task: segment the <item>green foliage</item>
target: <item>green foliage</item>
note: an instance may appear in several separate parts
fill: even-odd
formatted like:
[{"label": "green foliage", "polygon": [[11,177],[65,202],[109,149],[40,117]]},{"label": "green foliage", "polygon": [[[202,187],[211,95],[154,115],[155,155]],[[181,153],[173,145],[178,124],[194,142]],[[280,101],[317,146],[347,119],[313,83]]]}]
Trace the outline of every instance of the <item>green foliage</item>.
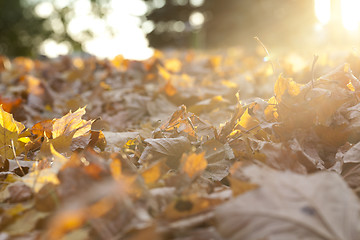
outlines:
[{"label": "green foliage", "polygon": [[[39,46],[47,39],[51,39],[59,43],[64,43],[70,47],[70,50],[77,51],[81,51],[83,42],[92,37],[91,33],[89,29],[84,31],[81,38],[80,38],[69,33],[68,28],[70,22],[73,18],[75,14],[74,10],[74,6],[78,0],[72,1],[64,7],[57,6],[53,1],[39,0],[13,0],[9,1],[5,0],[0,0],[0,54],[12,57],[17,56],[35,56],[39,54]],[[91,3],[91,11],[94,16],[100,18],[106,14],[108,7],[108,0],[89,0]],[[42,18],[35,13],[36,6],[43,2],[47,2],[53,5],[53,11],[48,18]]]},{"label": "green foliage", "polygon": [[13,0],[9,1],[5,0],[0,0],[0,54],[11,56],[22,55],[34,55],[34,51],[44,39],[48,38],[51,32],[45,29],[44,24],[45,19],[41,19],[34,14],[33,6],[29,5],[25,5],[23,1],[19,0]]}]

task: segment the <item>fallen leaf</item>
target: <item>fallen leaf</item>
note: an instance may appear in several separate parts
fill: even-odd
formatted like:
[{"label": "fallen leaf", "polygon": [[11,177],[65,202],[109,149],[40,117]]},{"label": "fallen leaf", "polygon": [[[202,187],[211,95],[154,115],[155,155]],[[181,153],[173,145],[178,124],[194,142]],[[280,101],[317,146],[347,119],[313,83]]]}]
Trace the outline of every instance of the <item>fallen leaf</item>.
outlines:
[{"label": "fallen leaf", "polygon": [[2,230],[7,233],[11,236],[21,235],[22,234],[26,234],[34,230],[38,221],[45,218],[49,215],[49,213],[41,212],[32,209],[32,210],[27,211],[12,224]]},{"label": "fallen leaf", "polygon": [[79,109],[73,113],[71,111],[60,119],[55,119],[53,122],[52,136],[54,139],[60,136],[64,135],[68,136],[74,132],[73,138],[74,137],[75,138],[80,136],[83,135],[91,130],[91,127],[92,121],[90,121],[82,120],[82,117],[85,113],[85,107]]},{"label": "fallen leaf", "polygon": [[165,173],[168,168],[165,164],[165,161],[161,160],[160,160],[156,162],[150,165],[150,166],[143,170],[141,174],[144,179],[145,183],[148,185],[152,184],[159,180]]},{"label": "fallen leaf", "polygon": [[17,203],[31,199],[33,195],[33,193],[30,187],[21,182],[16,182],[8,186],[8,190],[10,194],[8,201],[11,203]]},{"label": "fallen leaf", "polygon": [[187,174],[190,178],[193,178],[195,176],[200,174],[206,168],[208,164],[204,156],[205,156],[205,152],[199,153],[201,154],[192,153],[189,155],[184,154],[181,160],[181,170]]},{"label": "fallen leaf", "polygon": [[144,162],[149,158],[154,160],[158,160],[162,158],[167,158],[167,163],[170,167],[175,168],[178,166],[180,158],[184,152],[188,151],[191,147],[189,140],[185,137],[180,137],[176,138],[168,138],[148,139],[144,140],[148,145],[144,150],[139,160],[140,164]]},{"label": "fallen leaf", "polygon": [[25,128],[23,124],[14,120],[12,114],[8,113],[3,110],[2,106],[0,106],[0,155],[4,158],[12,159],[15,158],[14,153],[19,145],[18,140],[19,135]]},{"label": "fallen leaf", "polygon": [[359,211],[360,207],[358,199],[343,180],[336,173],[328,172],[322,172],[306,176],[299,175],[289,172],[279,172],[253,166],[244,170],[245,175],[254,183],[259,184],[259,188],[241,195],[217,208],[215,212],[218,223],[218,229],[223,237],[227,239],[262,239],[266,238],[279,239],[342,239],[353,240],[357,239],[360,233],[358,226],[360,219]]}]

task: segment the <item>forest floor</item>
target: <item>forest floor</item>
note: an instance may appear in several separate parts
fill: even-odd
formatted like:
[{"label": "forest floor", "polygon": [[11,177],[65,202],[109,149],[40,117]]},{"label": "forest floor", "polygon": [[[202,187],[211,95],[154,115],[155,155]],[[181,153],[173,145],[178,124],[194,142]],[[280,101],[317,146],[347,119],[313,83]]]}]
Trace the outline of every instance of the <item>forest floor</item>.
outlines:
[{"label": "forest floor", "polygon": [[250,53],[236,48],[209,53],[192,51],[156,51],[153,57],[144,61],[132,61],[119,56],[111,60],[65,56],[54,59],[37,60],[20,57],[12,59],[0,55],[0,236],[0,240],[13,239],[128,239],[175,239],[179,240],[224,239],[329,239],[358,240],[360,235],[360,79],[360,56],[353,52],[334,56],[320,55],[318,61],[291,54],[273,60],[263,52]]}]

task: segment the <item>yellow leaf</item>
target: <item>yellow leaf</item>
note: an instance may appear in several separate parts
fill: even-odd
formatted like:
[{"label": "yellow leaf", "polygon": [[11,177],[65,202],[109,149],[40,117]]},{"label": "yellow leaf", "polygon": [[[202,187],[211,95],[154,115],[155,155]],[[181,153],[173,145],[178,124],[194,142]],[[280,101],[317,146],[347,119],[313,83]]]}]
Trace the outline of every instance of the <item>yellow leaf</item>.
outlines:
[{"label": "yellow leaf", "polygon": [[277,108],[277,102],[275,97],[273,95],[268,101],[268,105],[265,109],[264,111],[265,119],[268,121],[276,120],[278,117],[278,113],[276,112]]},{"label": "yellow leaf", "polygon": [[205,154],[205,152],[203,152],[199,154],[193,153],[188,156],[184,155],[181,161],[182,163],[182,171],[184,172],[191,178],[205,170],[207,166],[207,161],[204,156]]},{"label": "yellow leaf", "polygon": [[166,69],[159,65],[156,67],[158,67],[158,71],[161,77],[162,76],[165,80],[169,81],[171,79],[171,75]]},{"label": "yellow leaf", "polygon": [[30,187],[36,192],[37,192],[47,183],[52,183],[56,185],[59,184],[59,180],[57,176],[58,172],[58,171],[52,168],[47,168],[45,169],[32,171],[28,174],[23,177],[22,180],[26,185]]},{"label": "yellow leaf", "polygon": [[12,217],[13,217],[22,213],[26,210],[27,210],[27,208],[23,206],[25,205],[18,203],[20,204],[17,204],[6,210],[6,214]]},{"label": "yellow leaf", "polygon": [[52,137],[56,138],[62,135],[68,135],[73,132],[75,132],[74,136],[73,137],[75,138],[85,134],[91,130],[91,125],[93,121],[90,121],[82,120],[82,117],[85,113],[85,107],[79,109],[73,113],[71,111],[60,119],[55,119],[53,124]]},{"label": "yellow leaf", "polygon": [[302,89],[300,89],[302,85],[297,83],[290,78],[285,78],[281,75],[280,75],[276,82],[274,88],[274,92],[277,100],[279,103],[282,99],[283,95],[287,94],[286,93],[292,96],[295,96],[299,94],[301,90]]},{"label": "yellow leaf", "polygon": [[221,81],[222,85],[223,85],[229,88],[239,88],[238,84],[234,82],[227,80],[223,80]]},{"label": "yellow leaf", "polygon": [[116,158],[114,158],[110,164],[110,170],[114,179],[119,181],[120,180],[122,179],[122,165],[120,159]]},{"label": "yellow leaf", "polygon": [[232,177],[228,177],[233,194],[233,196],[236,196],[244,193],[251,190],[258,188],[258,185],[253,183],[242,181]]},{"label": "yellow leaf", "polygon": [[259,125],[259,121],[254,117],[249,114],[249,109],[246,109],[246,110],[243,114],[240,119],[239,125],[248,130],[252,129]]},{"label": "yellow leaf", "polygon": [[7,112],[3,110],[2,105],[0,105],[0,155],[4,158],[12,159],[16,156],[14,156],[12,146],[14,146],[15,150],[15,152],[18,145],[18,137],[21,130],[25,128],[23,124],[14,120],[12,114],[8,113]]},{"label": "yellow leaf", "polygon": [[142,172],[142,177],[143,177],[146,184],[150,184],[154,183],[161,177],[163,169],[164,169],[164,161],[161,160],[153,164]]},{"label": "yellow leaf", "polygon": [[165,68],[170,71],[173,72],[177,73],[178,72],[181,70],[182,65],[181,61],[175,58],[171,58],[173,59],[169,59],[165,61]]},{"label": "yellow leaf", "polygon": [[353,92],[355,91],[355,89],[352,83],[350,82],[345,86],[349,87],[347,88]]},{"label": "yellow leaf", "polygon": [[129,61],[126,59],[121,55],[117,55],[112,61],[111,59],[111,62],[116,68],[121,69],[127,69],[129,64]]},{"label": "yellow leaf", "polygon": [[220,56],[212,56],[209,60],[209,62],[210,66],[214,69],[220,66],[220,65],[222,61],[222,57]]}]

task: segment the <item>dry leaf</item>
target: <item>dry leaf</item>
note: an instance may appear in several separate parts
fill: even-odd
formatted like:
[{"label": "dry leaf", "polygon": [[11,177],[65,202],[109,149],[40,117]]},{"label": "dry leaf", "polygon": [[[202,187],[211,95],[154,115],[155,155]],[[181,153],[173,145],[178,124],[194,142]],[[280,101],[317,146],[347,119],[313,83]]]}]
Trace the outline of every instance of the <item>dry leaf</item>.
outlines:
[{"label": "dry leaf", "polygon": [[18,140],[19,135],[24,128],[25,128],[23,124],[14,120],[12,114],[8,113],[3,110],[2,106],[0,106],[0,155],[4,158],[12,159],[15,157],[14,154],[19,145]]},{"label": "dry leaf", "polygon": [[244,169],[245,175],[254,183],[259,184],[259,188],[241,195],[216,209],[215,213],[218,223],[218,228],[221,234],[227,239],[300,239],[333,239],[356,240],[360,235],[360,231],[358,227],[360,222],[360,208],[359,201],[343,180],[336,173],[328,172],[322,172],[307,176],[298,175],[290,172],[279,172],[268,169],[254,166]]},{"label": "dry leaf", "polygon": [[200,174],[206,168],[208,163],[207,162],[204,156],[205,156],[205,152],[199,153],[201,154],[192,153],[189,155],[184,154],[181,160],[181,170],[187,174],[190,178],[193,178],[195,176]]}]

